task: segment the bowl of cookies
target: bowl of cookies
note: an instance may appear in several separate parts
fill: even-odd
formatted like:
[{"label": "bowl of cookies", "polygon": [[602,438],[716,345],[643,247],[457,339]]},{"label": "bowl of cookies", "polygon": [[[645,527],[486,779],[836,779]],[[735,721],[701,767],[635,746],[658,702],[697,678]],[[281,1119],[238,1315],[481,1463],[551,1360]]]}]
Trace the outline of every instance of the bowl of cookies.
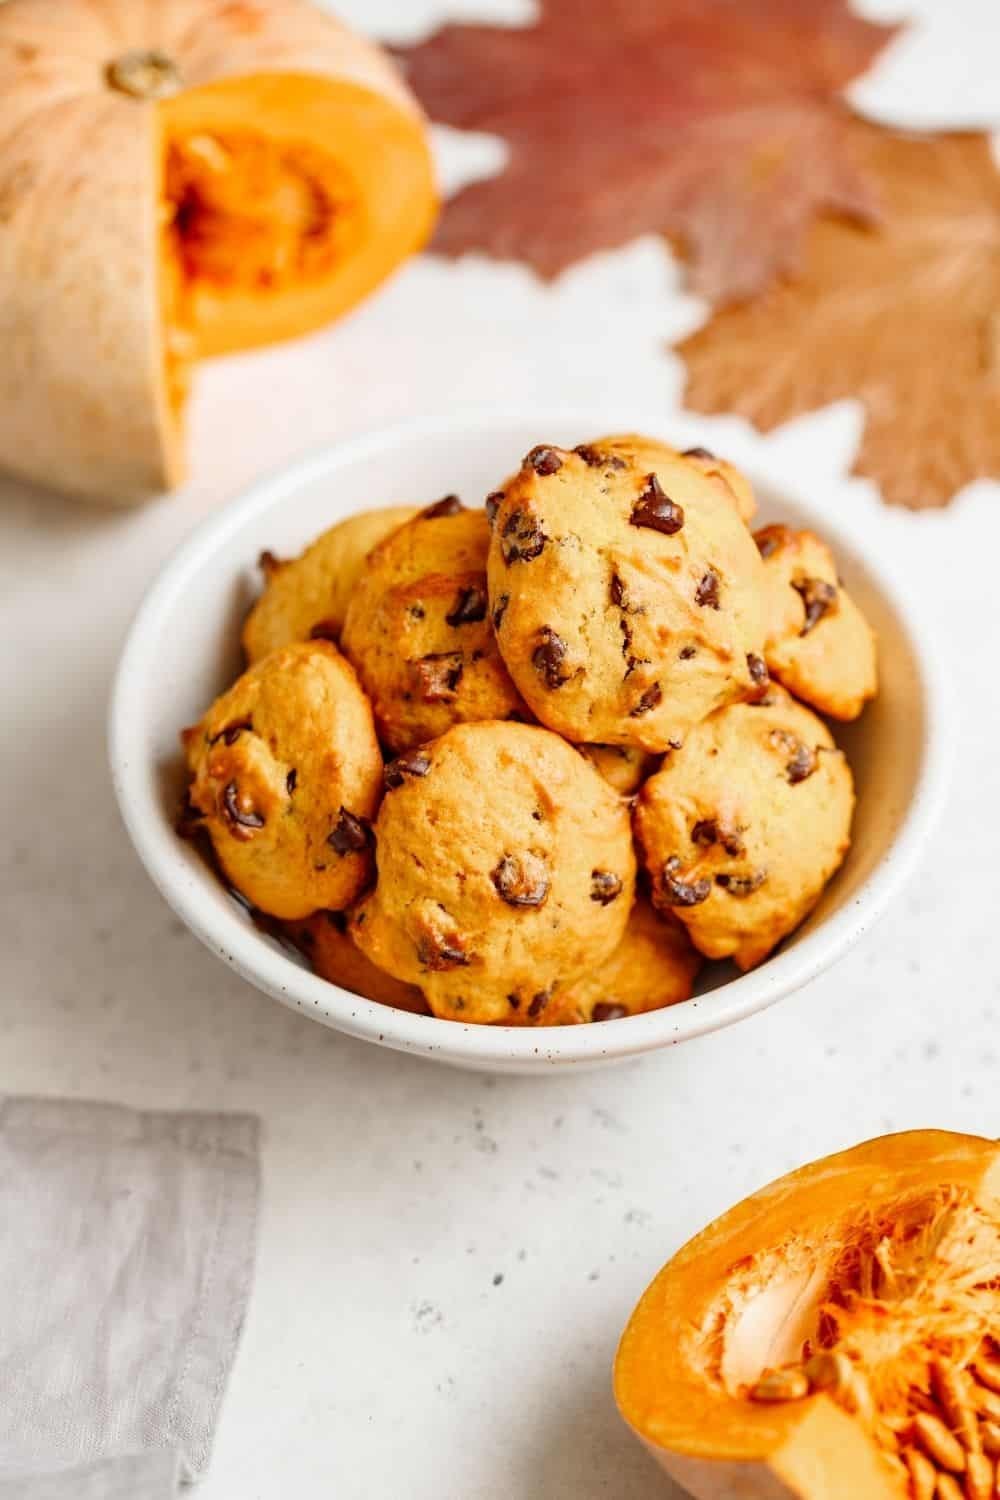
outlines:
[{"label": "bowl of cookies", "polygon": [[839,957],[881,912],[922,846],[944,792],[947,718],[940,675],[918,616],[877,558],[864,554],[827,499],[800,494],[786,478],[726,461],[690,431],[560,412],[518,419],[476,414],[414,425],[335,446],[268,478],[200,527],[158,577],[132,626],[114,687],[110,732],[112,775],[127,828],[150,875],[174,910],[215,953],[268,995],[352,1036],[466,1067],[525,1072],[592,1066],[657,1049],[732,1023],[796,989]]}]

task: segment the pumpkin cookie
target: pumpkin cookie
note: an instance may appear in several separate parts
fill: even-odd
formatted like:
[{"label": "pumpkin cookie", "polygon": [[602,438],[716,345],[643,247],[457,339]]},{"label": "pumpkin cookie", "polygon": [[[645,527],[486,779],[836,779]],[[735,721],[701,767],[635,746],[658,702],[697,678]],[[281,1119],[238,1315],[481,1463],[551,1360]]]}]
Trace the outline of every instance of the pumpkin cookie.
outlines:
[{"label": "pumpkin cookie", "polygon": [[299,922],[286,924],[285,930],[290,940],[308,959],[314,972],[320,977],[353,993],[395,1008],[421,1014],[431,1014],[420,989],[403,983],[376,967],[355,945],[348,932],[346,915],[339,911],[321,911]]},{"label": "pumpkin cookie", "polygon": [[633,796],[647,777],[657,767],[659,758],[634,746],[598,744],[585,744],[579,746],[580,751],[592,762],[603,778],[623,796]]},{"label": "pumpkin cookie", "polygon": [[837,720],[854,720],[877,691],[876,641],[871,627],[839,580],[831,549],[810,531],[796,531],[784,525],[771,525],[754,534],[764,564],[766,641],[765,659],[770,672],[798,697]]},{"label": "pumpkin cookie", "polygon": [[241,637],[247,659],[251,664],[281,646],[310,637],[314,632],[326,639],[339,640],[349,604],[371,549],[417,513],[415,507],[395,507],[359,513],[326,530],[299,557],[285,561],[265,552],[259,561],[265,576],[265,589],[248,614]]},{"label": "pumpkin cookie", "polygon": [[845,758],[821,720],[775,685],[762,703],[727,706],[691,731],[682,748],[666,757],[663,768],[642,787],[635,814],[636,835],[651,880],[654,905],[683,921],[696,947],[710,959],[733,957],[741,970],[753,967],[805,918],[847,852],[854,799],[852,777]]},{"label": "pumpkin cookie", "polygon": [[378,879],[351,917],[351,932],[358,946],[378,967],[423,990],[435,1015],[472,1022],[534,1023],[542,1016],[555,985],[599,964],[621,941],[633,899],[635,864],[626,805],[577,751],[544,729],[514,723],[491,722],[455,726],[438,740],[403,755],[385,768],[386,792],[376,824]]},{"label": "pumpkin cookie", "polygon": [[250,668],[182,737],[191,774],[190,807],[209,835],[220,865],[230,883],[261,911],[280,918],[301,918],[320,908],[340,909],[351,902],[367,882],[372,867],[370,825],[381,793],[382,761],[369,705],[350,666],[331,643],[316,641],[286,646]]},{"label": "pumpkin cookie", "polygon": [[437,736],[456,723],[528,714],[501,658],[490,626],[486,585],[486,561],[489,537],[485,513],[464,509],[455,497],[448,497],[397,530],[374,549],[353,593],[341,641],[372,701],[379,732],[388,748],[398,753]]},{"label": "pumpkin cookie", "polygon": [[681,924],[671,914],[659,915],[644,897],[639,897],[633,906],[623,938],[612,954],[602,963],[556,992],[542,1019],[544,1024],[568,1024],[615,1019],[669,1006],[689,998],[702,961]]},{"label": "pumpkin cookie", "polygon": [[698,462],[643,440],[614,439],[568,450],[546,447],[533,448],[517,473],[487,503],[493,526],[489,557],[489,589],[494,629],[509,672],[538,720],[571,740],[632,745],[653,752],[681,742],[688,730],[715,709],[759,694],[766,680],[761,596],[763,563],[725,487],[707,479]]}]

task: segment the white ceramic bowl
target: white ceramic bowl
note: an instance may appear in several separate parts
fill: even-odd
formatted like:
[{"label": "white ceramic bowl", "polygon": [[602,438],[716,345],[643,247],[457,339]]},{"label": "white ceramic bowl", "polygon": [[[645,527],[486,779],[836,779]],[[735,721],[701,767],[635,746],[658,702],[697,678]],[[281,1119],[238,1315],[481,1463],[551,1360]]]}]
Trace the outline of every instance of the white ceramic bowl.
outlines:
[{"label": "white ceramic bowl", "polygon": [[[504,418],[482,414],[394,429],[322,451],[263,481],[201,525],[163,570],[133,623],[118,672],[111,705],[110,752],[115,788],[129,833],[148,872],[174,910],[209,948],[259,989],[327,1025],[376,1043],[465,1067],[526,1073],[592,1066],[667,1046],[730,1024],[775,1002],[831,964],[873,923],[908,872],[929,831],[944,790],[947,712],[941,677],[918,617],[876,563],[835,522],[833,509],[792,493],[765,472],[751,472],[761,503],[760,519],[812,525],[834,545],[845,581],[880,633],[882,693],[857,724],[836,731],[856,777],[858,800],[851,853],[808,921],[765,963],[745,976],[718,965],[709,966],[706,989],[686,1003],[643,1015],[591,1025],[537,1029],[478,1027],[397,1011],[353,995],[315,976],[258,929],[172,827],[183,783],[177,736],[240,671],[239,626],[258,584],[256,557],[265,548],[292,555],[324,528],[359,509],[406,502],[426,503],[455,490],[474,505],[539,441],[571,445],[605,431],[644,428],[633,414],[563,412]],[[713,442],[696,424],[654,421],[644,425],[678,443]]]}]

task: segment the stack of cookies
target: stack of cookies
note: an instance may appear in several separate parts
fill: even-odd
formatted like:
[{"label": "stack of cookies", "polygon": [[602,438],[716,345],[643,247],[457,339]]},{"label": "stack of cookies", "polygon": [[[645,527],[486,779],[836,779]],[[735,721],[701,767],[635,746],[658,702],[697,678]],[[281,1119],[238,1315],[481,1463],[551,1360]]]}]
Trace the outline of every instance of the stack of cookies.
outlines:
[{"label": "stack of cookies", "polygon": [[243,628],[248,670],[183,737],[191,776],[186,822],[206,833],[223,877],[246,902],[280,926],[325,978],[378,1001],[463,1022],[542,1025],[609,1020],[687,999],[704,958],[755,966],[807,915],[848,850],[854,798],[851,771],[822,717],[853,720],[876,691],[875,636],[839,580],[831,552],[815,535],[776,525],[751,533],[755,502],[746,478],[703,448],[681,452],[648,438],[625,434],[565,449],[538,445],[478,510],[449,495],[427,508],[369,511],[336,525],[291,562],[263,556],[265,587]]}]

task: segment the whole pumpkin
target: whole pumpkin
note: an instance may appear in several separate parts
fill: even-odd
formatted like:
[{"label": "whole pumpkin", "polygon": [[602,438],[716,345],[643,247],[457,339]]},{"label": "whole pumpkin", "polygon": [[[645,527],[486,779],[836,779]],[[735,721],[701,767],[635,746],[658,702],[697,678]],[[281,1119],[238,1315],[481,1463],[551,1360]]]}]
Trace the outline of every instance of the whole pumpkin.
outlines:
[{"label": "whole pumpkin", "polygon": [[628,1324],[615,1361],[615,1390],[621,1413],[663,1468],[700,1500],[995,1500],[1000,1454],[1000,1151],[997,1141],[926,1129],[876,1139],[794,1171],[727,1212],[681,1249],[649,1286]]},{"label": "whole pumpkin", "polygon": [[184,469],[182,418],[189,373],[194,359],[299,335],[334,318],[368,293],[429,235],[437,207],[425,121],[385,55],[303,0],[8,0],[0,6],[0,465],[43,484],[127,504],[179,483]]}]

